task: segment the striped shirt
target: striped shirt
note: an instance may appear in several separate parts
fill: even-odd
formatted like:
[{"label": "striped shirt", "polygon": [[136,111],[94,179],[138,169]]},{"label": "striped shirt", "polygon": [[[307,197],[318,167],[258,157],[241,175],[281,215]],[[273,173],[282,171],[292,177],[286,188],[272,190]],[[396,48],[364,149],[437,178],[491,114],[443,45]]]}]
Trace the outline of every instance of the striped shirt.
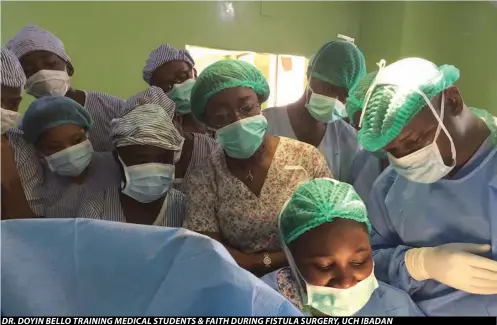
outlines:
[{"label": "striped shirt", "polygon": [[[68,180],[53,173],[43,164],[39,163],[39,158],[36,153],[34,147],[26,143],[22,136],[22,131],[18,129],[10,129],[7,133],[14,152],[16,163],[28,204],[36,215],[51,218],[62,218],[75,217],[106,220],[111,221],[126,222],[120,201],[121,181],[121,173],[118,165],[111,152],[100,153],[94,152],[84,184],[79,185],[68,181]],[[173,189],[168,193],[169,197],[166,201],[165,219],[158,225],[170,227],[181,227],[186,211],[186,199],[183,193]]]},{"label": "striped shirt", "polygon": [[192,133],[194,137],[193,141],[193,150],[190,162],[186,171],[185,176],[183,180],[175,183],[174,188],[186,194],[185,187],[186,179],[191,175],[193,170],[197,167],[200,166],[206,162],[208,157],[218,148],[219,148],[219,144],[212,138],[206,135],[197,133]]},{"label": "striped shirt", "polygon": [[93,125],[89,133],[89,139],[96,151],[102,152],[114,150],[111,134],[111,120],[122,115],[122,111],[124,108],[125,101],[123,100],[108,94],[92,91],[85,91],[85,97],[86,97],[84,106],[88,111],[93,120]]}]

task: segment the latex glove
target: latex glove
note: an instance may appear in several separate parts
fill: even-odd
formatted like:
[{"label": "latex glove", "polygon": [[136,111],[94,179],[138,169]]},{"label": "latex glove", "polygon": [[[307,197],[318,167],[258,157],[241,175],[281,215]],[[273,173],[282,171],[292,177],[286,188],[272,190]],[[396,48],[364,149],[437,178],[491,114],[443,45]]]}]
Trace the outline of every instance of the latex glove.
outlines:
[{"label": "latex glove", "polygon": [[433,279],[438,281],[446,285],[469,293],[486,295],[497,294],[497,261],[476,255],[485,253],[490,251],[491,245],[466,244],[462,243],[452,243],[436,247],[416,248],[408,250],[405,255],[405,261],[406,267],[411,277],[418,281]]}]

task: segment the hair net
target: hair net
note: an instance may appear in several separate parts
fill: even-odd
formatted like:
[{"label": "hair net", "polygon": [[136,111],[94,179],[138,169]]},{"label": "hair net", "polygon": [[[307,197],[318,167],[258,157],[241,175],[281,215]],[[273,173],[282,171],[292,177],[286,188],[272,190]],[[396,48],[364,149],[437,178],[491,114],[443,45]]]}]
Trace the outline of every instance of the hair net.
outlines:
[{"label": "hair net", "polygon": [[253,90],[257,95],[261,104],[268,99],[270,92],[269,86],[263,74],[252,65],[244,61],[228,59],[224,59],[216,62],[207,67],[199,76],[192,91],[191,98],[191,109],[194,116],[201,123],[205,123],[205,107],[208,101],[216,94],[224,89],[240,87],[249,88]]},{"label": "hair net", "polygon": [[346,102],[346,107],[348,115],[350,121],[353,121],[354,114],[359,111],[362,111],[365,97],[367,92],[374,80],[378,72],[379,71],[375,71],[368,74],[357,83],[355,87],[354,87],[349,91],[349,95]]},{"label": "hair net", "polygon": [[168,44],[163,44],[151,52],[147,60],[142,72],[144,81],[150,85],[153,72],[158,68],[164,64],[171,61],[185,61],[193,68],[195,63],[189,52],[186,50],[173,48]]},{"label": "hair net", "polygon": [[24,133],[25,141],[31,144],[35,144],[44,132],[55,127],[68,124],[74,124],[78,125],[86,131],[88,131],[92,125],[92,120],[86,109],[78,103],[69,98],[61,96],[47,96],[36,100],[30,104],[27,110],[23,116],[21,127]]},{"label": "hair net", "polygon": [[[7,44],[7,49],[11,50],[17,57],[19,59],[24,55],[31,52],[42,50],[51,52],[57,55],[67,63],[69,67],[69,70],[73,70],[73,68],[69,57],[66,53],[62,41],[50,32],[40,27],[33,25],[27,25],[19,31]],[[68,71],[69,75],[71,75],[73,71]]]},{"label": "hair net", "polygon": [[26,81],[25,74],[17,58],[14,53],[6,49],[2,48],[1,51],[1,66],[0,68],[1,72],[0,74],[1,84],[5,86],[19,88],[24,88]]},{"label": "hair net", "polygon": [[319,79],[336,86],[343,87],[349,90],[356,85],[359,80],[365,76],[366,72],[365,57],[355,44],[345,41],[333,41],[324,45],[320,49],[310,60],[308,70],[308,76]]},{"label": "hair net", "polygon": [[367,225],[369,231],[372,230],[367,216],[367,211],[363,202],[355,191],[352,185],[327,178],[321,178],[312,180],[299,186],[293,194],[287,204],[283,209],[280,215],[279,225],[282,236],[285,243],[289,244],[304,233],[325,223],[332,222],[337,218],[351,219]]},{"label": "hair net", "polygon": [[115,147],[119,147],[133,145],[150,145],[168,150],[177,151],[181,150],[184,139],[177,130],[172,121],[175,107],[174,103],[159,87],[151,87],[135,95],[126,102],[123,116],[111,120],[111,133]]},{"label": "hair net", "polygon": [[417,91],[423,92],[429,100],[436,95],[451,86],[459,77],[459,71],[456,67],[449,65],[438,67],[431,62],[420,58],[406,58],[380,69],[366,96],[364,105],[367,105],[363,114],[361,128],[358,134],[358,140],[365,150],[372,151],[380,150],[397,137],[401,131],[426,104],[425,100]]}]

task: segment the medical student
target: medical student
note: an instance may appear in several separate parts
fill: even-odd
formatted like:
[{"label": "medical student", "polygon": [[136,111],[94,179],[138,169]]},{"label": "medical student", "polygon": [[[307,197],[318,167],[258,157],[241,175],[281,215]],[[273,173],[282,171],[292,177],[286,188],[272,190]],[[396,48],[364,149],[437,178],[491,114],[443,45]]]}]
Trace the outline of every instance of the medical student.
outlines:
[{"label": "medical student", "polygon": [[[26,80],[23,70],[17,58],[12,52],[3,48],[1,50],[1,90],[0,94],[1,106],[1,197],[1,219],[20,218],[35,217],[27,201],[19,174],[13,149],[6,133],[8,129],[17,127],[21,116],[18,112],[19,104],[22,98],[23,90]],[[30,162],[20,162],[28,165]]]},{"label": "medical student", "polygon": [[182,152],[180,159],[176,164],[175,188],[184,192],[184,179],[187,178],[195,166],[202,164],[207,158],[218,146],[214,139],[204,134],[205,128],[202,124],[196,121],[191,112],[190,96],[197,77],[197,73],[194,67],[194,61],[190,54],[187,50],[173,48],[168,44],[162,44],[151,52],[143,70],[143,78],[149,85],[161,88],[174,102],[176,107],[174,116],[177,127],[185,139]]},{"label": "medical student", "polygon": [[284,250],[290,265],[262,278],[266,282],[285,296],[297,306],[313,316],[419,316],[423,315],[406,292],[379,281],[375,277],[372,251],[369,240],[371,227],[367,217],[366,207],[351,185],[330,179],[320,178],[301,184],[292,195],[283,208],[279,217],[279,230]]},{"label": "medical student", "polygon": [[2,248],[1,260],[2,268],[2,302],[1,311],[3,316],[38,316],[42,315],[59,316],[77,315],[94,316],[179,316],[183,317],[202,316],[302,316],[301,312],[283,297],[248,272],[237,266],[230,255],[222,245],[216,241],[183,229],[148,226],[82,219],[53,219],[49,220],[9,220],[1,222]]},{"label": "medical student", "polygon": [[182,227],[186,210],[186,200],[184,194],[172,187],[175,177],[175,167],[181,155],[184,139],[173,123],[175,104],[160,88],[152,86],[128,99],[123,110],[123,115],[113,120],[111,124],[112,137],[115,148],[114,155],[121,168],[122,179],[118,197],[107,200],[105,204],[120,206],[122,211],[112,214],[106,214],[103,219],[113,221],[136,223],[172,227]]},{"label": "medical student", "polygon": [[344,41],[333,41],[323,45],[310,61],[307,73],[308,85],[302,97],[296,102],[283,107],[274,107],[263,110],[263,114],[268,120],[268,134],[287,137],[308,143],[318,148],[327,160],[328,166],[338,180],[347,181],[351,164],[356,154],[360,148],[357,142],[356,130],[343,119],[347,117],[345,106],[349,91],[366,73],[365,60],[363,54],[354,44]]},{"label": "medical student", "polygon": [[406,58],[380,69],[364,98],[363,111],[359,121],[359,143],[370,152],[385,150],[391,166],[380,175],[372,189],[368,209],[373,230],[371,242],[374,250],[375,273],[378,278],[408,292],[427,316],[497,316],[497,119],[484,110],[466,107],[459,89],[453,85],[459,78],[459,69],[450,65],[439,66],[420,58]]},{"label": "medical student", "polygon": [[[119,168],[111,152],[95,152],[88,136],[92,126],[92,118],[86,109],[78,103],[67,97],[59,96],[44,96],[31,103],[24,115],[20,128],[11,129],[6,131],[13,148],[27,201],[35,214],[49,218],[57,218],[79,217],[99,219],[104,213],[113,214],[117,211],[103,211],[106,207],[105,203],[113,195],[120,181]],[[19,161],[27,161],[19,165]]]},{"label": "medical student", "polygon": [[7,44],[7,48],[15,54],[21,63],[27,79],[25,86],[27,93],[37,98],[48,96],[65,96],[77,102],[88,111],[93,121],[93,126],[89,133],[89,139],[96,151],[111,151],[113,147],[110,135],[110,121],[121,113],[119,111],[125,101],[116,97],[99,92],[82,90],[73,88],[71,84],[71,78],[74,73],[74,68],[61,40],[49,31],[34,25],[25,25]]}]

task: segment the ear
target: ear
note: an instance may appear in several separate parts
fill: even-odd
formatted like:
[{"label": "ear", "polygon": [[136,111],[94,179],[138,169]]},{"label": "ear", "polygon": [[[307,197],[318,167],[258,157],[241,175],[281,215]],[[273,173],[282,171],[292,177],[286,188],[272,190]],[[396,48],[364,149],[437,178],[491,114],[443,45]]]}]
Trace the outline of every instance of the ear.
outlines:
[{"label": "ear", "polygon": [[74,69],[71,63],[69,62],[66,63],[67,68],[67,72],[70,77],[72,77],[74,73]]},{"label": "ear", "polygon": [[463,110],[464,106],[464,105],[461,94],[460,93],[458,88],[454,86],[451,86],[444,91],[445,101],[445,108],[446,112],[454,116],[460,115]]},{"label": "ear", "polygon": [[196,68],[193,68],[193,75],[196,80],[198,76]]}]

